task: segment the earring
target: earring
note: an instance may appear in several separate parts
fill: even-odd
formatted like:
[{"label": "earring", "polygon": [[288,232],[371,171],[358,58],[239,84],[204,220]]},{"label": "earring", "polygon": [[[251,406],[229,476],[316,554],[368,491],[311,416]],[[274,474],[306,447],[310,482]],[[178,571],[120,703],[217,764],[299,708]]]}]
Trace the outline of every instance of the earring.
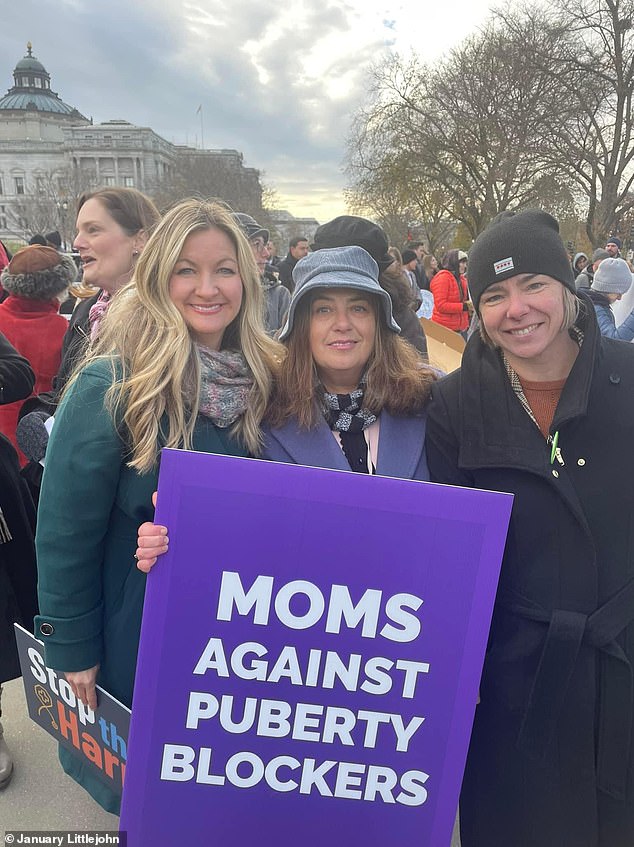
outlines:
[{"label": "earring", "polygon": [[134,250],[132,255],[134,256],[132,257],[137,257],[139,255],[139,251],[138,250]]}]

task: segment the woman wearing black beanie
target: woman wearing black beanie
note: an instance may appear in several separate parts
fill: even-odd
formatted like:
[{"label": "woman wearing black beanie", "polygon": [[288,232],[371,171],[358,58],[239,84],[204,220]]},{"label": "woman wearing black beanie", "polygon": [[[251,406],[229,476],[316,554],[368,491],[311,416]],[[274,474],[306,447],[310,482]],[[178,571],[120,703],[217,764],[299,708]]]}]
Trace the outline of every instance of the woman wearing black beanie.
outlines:
[{"label": "woman wearing black beanie", "polygon": [[427,432],[427,455],[432,479],[440,482],[514,493],[514,503],[459,809],[463,847],[632,847],[634,841],[634,707],[632,675],[634,660],[634,532],[632,528],[632,482],[634,474],[634,346],[600,336],[593,308],[585,293],[575,293],[571,267],[555,219],[541,210],[501,215],[476,241],[469,255],[469,286],[482,328],[467,343],[461,368],[434,386]]}]

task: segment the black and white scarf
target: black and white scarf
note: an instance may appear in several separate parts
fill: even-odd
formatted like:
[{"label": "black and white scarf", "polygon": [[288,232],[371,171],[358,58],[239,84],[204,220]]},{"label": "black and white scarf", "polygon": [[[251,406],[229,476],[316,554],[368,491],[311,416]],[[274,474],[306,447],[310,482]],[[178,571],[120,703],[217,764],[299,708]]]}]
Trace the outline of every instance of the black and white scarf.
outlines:
[{"label": "black and white scarf", "polygon": [[378,419],[372,412],[363,407],[363,402],[365,390],[365,380],[363,379],[359,386],[352,392],[348,394],[335,394],[328,392],[322,386],[322,406],[324,416],[331,430],[338,432],[341,440],[343,451],[352,471],[370,474],[367,443],[362,432]]}]

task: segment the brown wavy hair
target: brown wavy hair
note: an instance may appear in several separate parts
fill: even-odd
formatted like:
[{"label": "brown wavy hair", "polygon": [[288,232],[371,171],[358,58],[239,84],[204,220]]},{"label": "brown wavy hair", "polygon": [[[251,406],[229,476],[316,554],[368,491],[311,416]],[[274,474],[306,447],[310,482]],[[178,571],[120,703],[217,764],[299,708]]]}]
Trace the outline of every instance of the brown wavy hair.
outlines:
[{"label": "brown wavy hair", "polygon": [[[395,416],[414,416],[422,412],[429,398],[432,384],[437,378],[436,372],[421,362],[419,354],[411,345],[387,327],[382,309],[374,296],[368,295],[376,317],[374,346],[366,367],[367,383],[364,398],[364,407],[378,416],[384,410]],[[291,418],[296,418],[301,429],[310,429],[316,426],[320,417],[318,398],[320,382],[309,344],[311,305],[319,290],[298,302],[291,334],[285,339],[286,354],[275,377],[273,390],[265,418],[270,427],[282,426]]]}]

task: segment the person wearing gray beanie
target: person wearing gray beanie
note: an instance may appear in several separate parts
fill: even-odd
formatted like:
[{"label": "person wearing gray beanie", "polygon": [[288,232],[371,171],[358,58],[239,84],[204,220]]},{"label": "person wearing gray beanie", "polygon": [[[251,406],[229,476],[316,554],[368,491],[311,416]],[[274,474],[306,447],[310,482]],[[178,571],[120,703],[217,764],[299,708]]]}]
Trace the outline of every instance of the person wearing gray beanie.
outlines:
[{"label": "person wearing gray beanie", "polygon": [[592,286],[588,293],[595,310],[601,334],[607,337],[624,341],[632,341],[634,337],[634,309],[617,328],[611,305],[628,292],[632,284],[632,273],[626,261],[620,258],[609,258],[603,259],[594,276]]},{"label": "person wearing gray beanie", "polygon": [[590,288],[596,271],[603,260],[611,256],[604,248],[596,248],[592,254],[590,262],[586,266],[577,276],[575,280],[575,287],[577,291]]},{"label": "person wearing gray beanie", "polygon": [[[460,369],[434,385],[428,416],[426,451],[432,482],[513,493],[514,501],[460,799],[461,836],[464,847],[541,847],[568,844],[578,847],[629,847],[634,844],[634,716],[631,669],[634,665],[634,577],[631,532],[610,530],[631,525],[633,470],[632,425],[634,418],[634,346],[601,335],[591,299],[582,291],[575,293],[571,267],[554,218],[541,210],[500,215],[476,240],[469,254],[469,283],[484,334],[474,333],[466,345]],[[610,266],[606,258],[597,269],[599,287],[610,279],[622,288],[628,283],[622,265]]]}]

